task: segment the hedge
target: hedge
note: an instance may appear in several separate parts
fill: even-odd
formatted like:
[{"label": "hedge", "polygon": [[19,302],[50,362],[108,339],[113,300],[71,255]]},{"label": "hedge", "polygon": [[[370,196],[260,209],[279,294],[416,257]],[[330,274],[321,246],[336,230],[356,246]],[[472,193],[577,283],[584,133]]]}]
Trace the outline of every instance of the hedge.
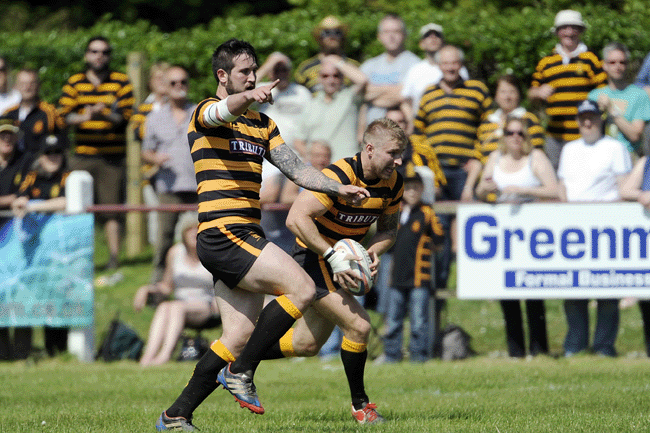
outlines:
[{"label": "hedge", "polygon": [[[127,53],[132,50],[145,52],[149,63],[164,60],[188,68],[192,79],[190,97],[196,101],[213,94],[216,88],[210,67],[210,56],[217,45],[231,37],[248,40],[255,46],[262,61],[270,53],[277,50],[284,52],[294,59],[294,65],[316,53],[318,47],[311,34],[312,29],[324,16],[318,9],[308,7],[295,9],[271,16],[240,16],[216,17],[208,24],[166,34],[144,20],[129,25],[112,19],[109,14],[90,28],[72,31],[56,30],[42,32],[0,33],[0,53],[6,56],[15,69],[23,66],[38,68],[41,74],[43,98],[55,103],[68,76],[83,69],[83,51],[88,38],[98,34],[107,36],[114,46],[113,67],[124,72]],[[536,7],[512,7],[500,10],[492,6],[470,10],[461,8],[436,8],[423,1],[407,1],[399,12],[406,22],[409,32],[407,47],[421,56],[418,46],[418,29],[429,21],[443,24],[447,41],[464,49],[471,75],[492,84],[497,76],[506,72],[514,73],[527,83],[539,59],[551,51],[557,40],[551,30],[555,12]],[[599,53],[605,44],[616,39],[631,48],[634,69],[650,49],[650,33],[644,28],[650,17],[650,8],[632,7],[625,14],[598,4],[579,8],[589,26],[583,38],[588,46]],[[335,0],[331,12],[336,13],[350,26],[346,50],[351,57],[363,60],[381,53],[382,48],[376,39],[376,26],[383,15],[395,7],[377,0],[375,8],[369,9],[353,3],[352,11],[346,11],[342,3]]]}]

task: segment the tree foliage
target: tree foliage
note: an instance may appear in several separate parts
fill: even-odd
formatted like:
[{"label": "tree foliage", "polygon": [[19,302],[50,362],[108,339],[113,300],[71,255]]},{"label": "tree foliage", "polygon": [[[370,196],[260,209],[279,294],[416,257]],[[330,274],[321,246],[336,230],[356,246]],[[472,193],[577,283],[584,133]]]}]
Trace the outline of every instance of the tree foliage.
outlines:
[{"label": "tree foliage", "polygon": [[[445,3],[431,6],[428,0],[399,1],[377,0],[288,0],[292,5],[301,6],[273,15],[228,15],[213,17],[208,24],[166,32],[148,21],[140,20],[127,24],[108,14],[87,29],[32,30],[0,33],[0,54],[6,55],[15,68],[24,66],[35,67],[40,70],[43,82],[43,93],[48,100],[55,102],[67,77],[83,69],[83,51],[88,37],[99,34],[109,37],[115,47],[113,62],[117,69],[124,70],[127,53],[132,50],[145,52],[149,63],[163,60],[184,66],[189,70],[192,78],[191,97],[196,101],[215,93],[215,84],[210,65],[211,52],[220,43],[231,37],[248,40],[256,47],[262,61],[272,52],[278,50],[287,53],[296,64],[317,52],[318,47],[310,32],[326,14],[335,13],[349,25],[347,44],[348,56],[361,60],[380,54],[382,48],[376,39],[376,25],[386,12],[398,12],[405,20],[409,32],[407,47],[418,54],[418,29],[429,21],[439,23],[444,27],[447,41],[464,49],[471,75],[492,84],[499,74],[512,72],[527,84],[538,60],[549,52],[558,41],[551,30],[556,9],[547,9],[548,0],[541,2],[543,6],[501,7],[493,2],[477,9],[475,0],[460,1],[453,6]],[[650,13],[641,0],[630,0],[613,9],[606,4],[598,4],[579,8],[589,26],[583,38],[589,47],[597,53],[608,42],[618,40],[630,47],[633,61],[638,63],[650,49],[650,35],[645,28]]]}]

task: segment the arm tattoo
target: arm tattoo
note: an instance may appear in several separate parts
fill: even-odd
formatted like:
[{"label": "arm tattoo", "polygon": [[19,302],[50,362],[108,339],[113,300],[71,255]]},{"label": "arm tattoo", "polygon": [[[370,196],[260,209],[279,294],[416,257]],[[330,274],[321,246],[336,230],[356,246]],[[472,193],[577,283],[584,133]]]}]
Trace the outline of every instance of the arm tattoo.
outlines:
[{"label": "arm tattoo", "polygon": [[338,195],[340,183],[334,180],[329,178],[319,171],[312,167],[303,163],[288,145],[283,144],[270,151],[269,156],[269,160],[286,176],[291,180],[303,188],[331,195]]},{"label": "arm tattoo", "polygon": [[399,211],[392,214],[387,215],[383,213],[380,217],[377,222],[377,233],[383,233],[391,237],[395,238],[397,233],[398,226],[400,215]]}]

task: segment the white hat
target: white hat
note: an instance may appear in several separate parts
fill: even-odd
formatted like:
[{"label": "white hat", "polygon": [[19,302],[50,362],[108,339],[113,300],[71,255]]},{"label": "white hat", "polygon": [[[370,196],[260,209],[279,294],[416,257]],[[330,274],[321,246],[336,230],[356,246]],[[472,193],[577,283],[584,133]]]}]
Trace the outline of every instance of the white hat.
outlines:
[{"label": "white hat", "polygon": [[419,31],[420,39],[424,38],[429,32],[435,32],[440,36],[444,35],[443,34],[443,28],[441,25],[434,23],[429,23],[423,26],[422,26],[420,30]]},{"label": "white hat", "polygon": [[561,10],[555,17],[553,31],[554,33],[560,27],[570,25],[586,28],[586,25],[583,20],[580,12],[572,10]]}]

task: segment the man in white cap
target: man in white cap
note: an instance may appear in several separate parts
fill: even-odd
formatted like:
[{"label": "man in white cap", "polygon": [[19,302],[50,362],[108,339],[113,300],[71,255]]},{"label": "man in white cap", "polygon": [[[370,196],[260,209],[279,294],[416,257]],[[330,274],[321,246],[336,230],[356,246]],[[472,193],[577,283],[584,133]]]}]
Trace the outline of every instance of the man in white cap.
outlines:
[{"label": "man in white cap", "polygon": [[[578,105],[576,119],[579,126],[580,138],[567,143],[562,150],[559,162],[558,177],[560,181],[559,195],[562,201],[573,202],[614,202],[620,200],[620,192],[624,179],[632,168],[630,154],[622,143],[602,133],[603,122],[598,104],[591,100],[584,100]],[[589,315],[587,299],[568,299],[563,302],[567,321],[567,332],[564,344],[564,353],[568,358],[589,348]],[[595,353],[602,356],[613,357],[617,354],[614,346],[619,326],[618,299],[598,299],[597,318],[592,347]]]},{"label": "man in white cap", "polygon": [[545,149],[554,167],[557,168],[560,152],[565,143],[580,137],[576,120],[577,107],[580,102],[586,99],[589,92],[593,89],[604,85],[607,76],[602,69],[602,64],[597,55],[588,50],[587,46],[580,41],[586,27],[580,12],[572,10],[562,10],[556,15],[553,30],[559,40],[552,53],[540,60],[533,75],[533,79],[529,93],[529,98],[534,101],[540,101],[546,104],[546,111],[549,117]]},{"label": "man in white cap", "polygon": [[[421,27],[419,33],[420,37],[419,48],[425,53],[425,58],[421,61],[410,68],[403,81],[401,94],[404,100],[401,108],[406,115],[410,130],[412,127],[412,122],[419,107],[420,100],[426,88],[439,83],[443,75],[438,65],[435,60],[435,55],[444,44],[443,26],[435,23],[429,23]],[[459,72],[463,80],[469,80],[469,75],[464,65]]]}]

